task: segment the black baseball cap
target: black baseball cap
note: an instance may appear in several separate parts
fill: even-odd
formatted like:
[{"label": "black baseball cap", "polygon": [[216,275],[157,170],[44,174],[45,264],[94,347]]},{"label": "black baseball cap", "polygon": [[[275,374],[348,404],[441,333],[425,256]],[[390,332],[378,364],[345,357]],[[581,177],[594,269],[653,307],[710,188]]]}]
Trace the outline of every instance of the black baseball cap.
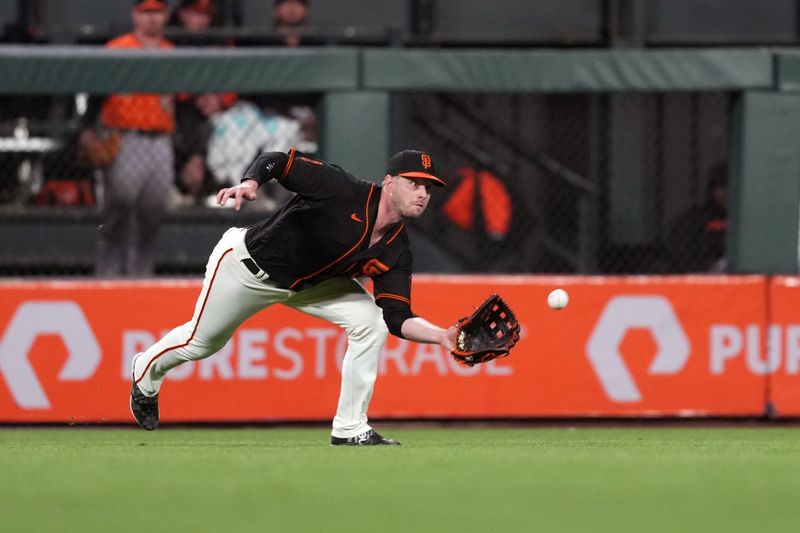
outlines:
[{"label": "black baseball cap", "polygon": [[401,176],[409,178],[430,180],[435,185],[443,187],[447,184],[435,175],[435,171],[432,159],[426,152],[415,150],[404,150],[397,153],[390,158],[388,168],[386,173],[393,176]]},{"label": "black baseball cap", "polygon": [[134,6],[137,11],[165,11],[169,10],[169,6],[168,2],[163,1],[159,0],[135,0]]}]

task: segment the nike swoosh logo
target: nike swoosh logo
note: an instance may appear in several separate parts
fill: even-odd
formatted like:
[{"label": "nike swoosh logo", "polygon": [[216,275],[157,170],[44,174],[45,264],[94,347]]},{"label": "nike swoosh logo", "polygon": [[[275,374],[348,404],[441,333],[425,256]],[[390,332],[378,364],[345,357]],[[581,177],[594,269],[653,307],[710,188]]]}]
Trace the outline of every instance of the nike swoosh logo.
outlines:
[{"label": "nike swoosh logo", "polygon": [[360,219],[356,214],[357,213],[352,213],[350,216],[351,219],[357,222],[362,223],[363,223],[363,220]]}]

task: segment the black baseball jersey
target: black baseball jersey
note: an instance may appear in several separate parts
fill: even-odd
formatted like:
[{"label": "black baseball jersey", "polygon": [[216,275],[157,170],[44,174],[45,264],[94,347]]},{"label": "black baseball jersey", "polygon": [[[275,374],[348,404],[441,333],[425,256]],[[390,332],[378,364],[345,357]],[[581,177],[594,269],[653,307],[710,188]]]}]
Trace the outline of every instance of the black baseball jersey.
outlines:
[{"label": "black baseball jersey", "polygon": [[373,278],[375,300],[383,310],[384,319],[391,333],[403,337],[400,330],[403,322],[414,315],[411,310],[410,292],[412,271],[412,256],[404,223],[400,222],[388,230],[376,244],[369,246],[382,191],[380,186],[360,179],[340,167],[310,158],[292,150],[288,154],[273,152],[261,154],[251,165],[242,180],[253,179],[261,185],[272,179],[297,194],[272,216],[249,227],[245,239],[247,249],[259,267],[268,273],[270,280],[287,289],[302,290],[336,276],[358,277],[367,276]]}]

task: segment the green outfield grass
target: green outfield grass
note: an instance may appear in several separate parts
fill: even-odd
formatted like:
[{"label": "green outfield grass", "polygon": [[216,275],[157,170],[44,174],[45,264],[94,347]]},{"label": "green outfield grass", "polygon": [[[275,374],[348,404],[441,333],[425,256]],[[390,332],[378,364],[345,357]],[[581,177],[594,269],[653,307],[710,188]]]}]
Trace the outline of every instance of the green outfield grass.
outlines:
[{"label": "green outfield grass", "polygon": [[404,442],[402,447],[346,448],[327,446],[328,429],[190,429],[162,428],[155,432],[118,428],[0,429],[0,532],[15,532],[254,532],[258,531],[383,532],[517,531],[558,532],[800,532],[800,427],[666,428],[662,427],[432,428],[382,425],[379,430]]}]

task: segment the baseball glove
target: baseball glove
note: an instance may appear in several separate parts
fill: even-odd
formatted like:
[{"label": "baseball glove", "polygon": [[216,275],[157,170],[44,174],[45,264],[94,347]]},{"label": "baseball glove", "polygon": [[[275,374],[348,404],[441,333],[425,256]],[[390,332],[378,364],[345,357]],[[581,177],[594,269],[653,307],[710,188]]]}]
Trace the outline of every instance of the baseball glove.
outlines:
[{"label": "baseball glove", "polygon": [[459,319],[456,325],[456,347],[451,353],[456,360],[469,366],[490,361],[496,358],[507,356],[519,339],[520,326],[513,312],[505,301],[498,294],[494,294],[489,297],[470,315]]},{"label": "baseball glove", "polygon": [[121,137],[119,132],[115,130],[105,130],[98,133],[93,130],[86,130],[79,136],[78,153],[79,163],[90,167],[105,168],[110,166],[114,161],[121,147]]}]

